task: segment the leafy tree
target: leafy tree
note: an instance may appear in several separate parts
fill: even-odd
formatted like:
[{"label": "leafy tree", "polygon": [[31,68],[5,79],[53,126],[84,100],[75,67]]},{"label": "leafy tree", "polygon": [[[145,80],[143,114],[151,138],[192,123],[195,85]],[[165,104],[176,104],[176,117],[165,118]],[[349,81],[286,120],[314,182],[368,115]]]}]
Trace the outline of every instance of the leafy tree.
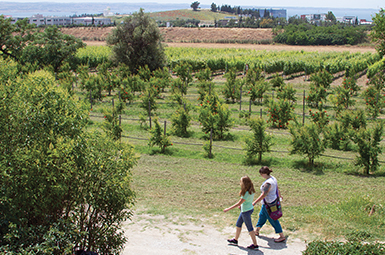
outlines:
[{"label": "leafy tree", "polygon": [[212,129],[213,139],[225,139],[225,133],[229,131],[233,124],[231,117],[231,112],[226,104],[221,101],[216,93],[210,95],[206,95],[205,99],[201,105],[199,113],[199,120],[202,126],[202,131],[206,134],[210,134]]},{"label": "leafy tree", "polygon": [[141,8],[139,12],[132,15],[124,19],[123,23],[119,24],[111,33],[107,39],[107,44],[112,47],[112,58],[115,63],[123,63],[127,65],[132,73],[137,73],[138,68],[147,65],[151,71],[164,67],[166,59],[163,47],[161,43],[161,35],[158,27],[155,21],[149,15],[145,14],[143,9]]},{"label": "leafy tree", "polygon": [[11,23],[11,18],[6,19],[3,15],[0,15],[0,50],[5,57],[9,57],[16,61],[21,61],[21,57],[23,52],[23,50],[34,37],[33,32],[34,25],[28,23],[28,19],[19,20],[14,24]]},{"label": "leafy tree", "polygon": [[166,149],[167,146],[171,146],[173,145],[171,142],[170,136],[164,133],[164,130],[162,130],[161,126],[157,117],[155,118],[154,119],[154,126],[150,129],[150,133],[149,146],[153,147],[155,145],[160,147],[161,151],[161,153],[164,153]]},{"label": "leafy tree", "polygon": [[16,24],[11,24],[11,19],[4,19],[4,16],[0,15],[0,50],[2,53],[3,57],[9,57],[16,61],[20,64],[22,69],[34,63],[35,67],[32,69],[42,69],[47,66],[52,66],[54,72],[58,72],[61,66],[66,62],[70,62],[74,61],[74,55],[79,48],[85,47],[85,44],[80,40],[71,35],[64,34],[55,26],[47,26],[43,31],[37,30],[32,24],[28,24],[28,19],[17,21]]},{"label": "leafy tree", "polygon": [[246,145],[245,149],[246,151],[246,162],[251,162],[256,154],[257,156],[258,154],[258,162],[261,162],[263,153],[271,151],[270,150],[271,145],[272,147],[272,143],[271,141],[272,137],[268,135],[267,135],[265,131],[266,127],[264,120],[262,118],[259,118],[255,119],[251,119],[249,123],[250,128],[253,133],[252,137],[249,137],[245,139]]},{"label": "leafy tree", "polygon": [[186,62],[183,62],[175,66],[173,70],[178,77],[181,81],[183,85],[183,88],[180,88],[180,91],[183,93],[181,94],[186,94],[189,83],[191,83],[193,79],[192,76],[191,71],[192,73],[192,66]]},{"label": "leafy tree", "polygon": [[66,90],[57,86],[53,76],[44,70],[17,79],[8,75],[15,72],[15,63],[0,61],[0,112],[2,117],[0,121],[0,179],[1,191],[0,238],[1,242],[0,253],[5,254],[71,254],[74,247],[95,251],[101,254],[117,254],[122,250],[125,240],[121,224],[130,217],[134,194],[130,187],[131,174],[129,170],[136,163],[137,159],[131,146],[114,142],[98,134],[89,134],[86,130],[88,112],[84,103],[72,99]]},{"label": "leafy tree", "polygon": [[212,3],[211,6],[211,11],[213,12],[217,12],[218,9],[216,4],[214,3]]},{"label": "leafy tree", "polygon": [[328,20],[332,22],[332,23],[336,23],[336,18],[332,11],[328,11],[327,15],[326,16],[326,20]]},{"label": "leafy tree", "polygon": [[188,129],[191,124],[191,120],[192,118],[189,112],[188,106],[179,106],[175,113],[171,116],[171,120],[173,129],[173,133],[177,136],[182,137],[188,137],[189,133],[188,134]]},{"label": "leafy tree", "polygon": [[352,141],[357,144],[358,148],[359,157],[356,158],[356,165],[364,167],[364,174],[368,175],[372,172],[376,171],[379,165],[378,156],[382,153],[382,149],[380,143],[382,139],[383,133],[383,122],[381,121],[374,126],[373,129],[368,129],[362,128],[355,130],[351,137]]},{"label": "leafy tree", "polygon": [[231,68],[225,75],[226,80],[224,89],[222,91],[223,94],[226,99],[227,100],[231,99],[234,104],[235,100],[240,98],[240,89],[242,88],[243,82],[241,79],[237,79],[236,69],[235,68]]},{"label": "leafy tree", "polygon": [[294,111],[294,107],[289,100],[284,99],[280,99],[276,102],[273,98],[268,101],[268,112],[269,120],[266,122],[271,122],[272,126],[278,128],[287,128],[289,124],[289,121],[293,120],[295,118]]},{"label": "leafy tree", "polygon": [[71,35],[64,34],[60,31],[58,27],[54,26],[48,26],[41,32],[36,32],[33,41],[29,42],[23,51],[22,57],[24,62],[32,63],[37,62],[41,68],[45,66],[52,66],[55,73],[57,73],[62,65],[66,62],[74,61],[74,56],[79,48],[85,47],[85,44],[81,40]]},{"label": "leafy tree", "polygon": [[121,139],[122,129],[119,123],[119,115],[123,112],[124,106],[123,102],[119,101],[116,105],[114,104],[112,108],[113,109],[104,109],[103,112],[105,121],[102,123],[102,127],[106,133],[110,138],[114,140],[118,140]]},{"label": "leafy tree", "polygon": [[385,11],[382,7],[381,10],[377,13],[375,15],[372,19],[374,24],[370,33],[371,40],[375,43],[376,43],[376,48],[381,57],[385,55]]},{"label": "leafy tree", "polygon": [[199,7],[200,3],[201,2],[196,1],[194,2],[189,6],[194,10],[192,11],[197,11]]},{"label": "leafy tree", "polygon": [[325,141],[322,140],[321,133],[321,128],[314,124],[309,124],[302,126],[299,125],[290,126],[290,132],[292,136],[292,140],[291,144],[292,148],[291,150],[291,154],[297,154],[306,155],[308,159],[311,166],[313,166],[315,158],[319,157],[325,149]]}]

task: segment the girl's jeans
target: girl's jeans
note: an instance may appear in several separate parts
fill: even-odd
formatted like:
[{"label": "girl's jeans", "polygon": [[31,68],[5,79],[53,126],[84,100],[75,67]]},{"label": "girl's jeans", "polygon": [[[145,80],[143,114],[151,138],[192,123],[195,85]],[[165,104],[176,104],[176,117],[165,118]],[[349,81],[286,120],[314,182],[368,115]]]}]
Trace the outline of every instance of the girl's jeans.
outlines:
[{"label": "girl's jeans", "polygon": [[241,228],[244,222],[248,230],[248,232],[254,231],[251,219],[251,214],[253,213],[254,209],[244,212],[241,212],[237,221],[236,224],[237,227]]}]

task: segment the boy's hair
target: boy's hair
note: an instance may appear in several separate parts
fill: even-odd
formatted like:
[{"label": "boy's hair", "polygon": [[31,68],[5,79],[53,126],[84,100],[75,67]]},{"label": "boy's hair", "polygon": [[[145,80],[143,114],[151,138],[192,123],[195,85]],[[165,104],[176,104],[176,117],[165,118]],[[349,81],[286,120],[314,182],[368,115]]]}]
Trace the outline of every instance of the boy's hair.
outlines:
[{"label": "boy's hair", "polygon": [[241,187],[240,196],[244,196],[247,191],[251,194],[255,193],[254,185],[253,184],[251,180],[248,176],[245,176],[241,178]]}]

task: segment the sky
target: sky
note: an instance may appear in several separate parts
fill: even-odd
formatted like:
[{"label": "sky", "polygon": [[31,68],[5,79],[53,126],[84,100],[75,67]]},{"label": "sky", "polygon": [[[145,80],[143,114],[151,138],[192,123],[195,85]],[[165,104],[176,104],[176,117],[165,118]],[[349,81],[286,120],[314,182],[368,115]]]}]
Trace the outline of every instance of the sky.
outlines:
[{"label": "sky", "polygon": [[[213,3],[220,6],[223,5],[238,6],[275,7],[318,7],[341,8],[349,8],[376,9],[385,8],[385,0],[321,0],[317,1],[303,0],[289,0],[291,1],[283,0],[257,1],[241,0],[196,0],[201,4],[199,5],[210,5]],[[16,0],[12,2],[47,2],[68,3],[75,2],[79,3],[84,2],[96,2],[100,3],[105,2],[105,3],[114,2],[135,3],[137,4],[141,2],[144,3],[152,2],[157,3],[185,3],[190,5],[191,3],[197,1],[195,0],[147,0],[86,0],[80,0],[76,1],[72,0],[49,0],[51,1],[43,0]],[[0,0],[6,2],[11,0]]]}]

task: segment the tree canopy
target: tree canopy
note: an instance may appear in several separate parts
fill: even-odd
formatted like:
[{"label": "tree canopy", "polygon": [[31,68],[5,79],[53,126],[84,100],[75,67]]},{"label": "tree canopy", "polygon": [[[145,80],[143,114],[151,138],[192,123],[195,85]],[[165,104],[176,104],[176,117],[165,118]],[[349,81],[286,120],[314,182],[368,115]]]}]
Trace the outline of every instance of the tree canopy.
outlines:
[{"label": "tree canopy", "polygon": [[199,7],[200,3],[201,2],[196,1],[194,2],[189,6],[194,10],[192,11],[197,11]]},{"label": "tree canopy", "polygon": [[132,73],[137,73],[138,68],[146,66],[152,71],[165,66],[166,59],[163,47],[161,43],[161,33],[155,21],[147,14],[145,14],[143,9],[141,8],[139,12],[128,17],[112,31],[107,40],[107,44],[112,47],[112,60],[116,63],[123,63],[127,65]]},{"label": "tree canopy", "polygon": [[0,15],[0,51],[3,58],[10,58],[16,61],[22,66],[29,65],[35,65],[34,69],[41,69],[48,66],[52,66],[54,72],[57,72],[65,62],[70,62],[78,49],[86,46],[81,40],[71,35],[64,34],[55,26],[49,26],[44,29],[37,29],[34,24],[29,24],[27,19],[17,21],[15,24],[11,24],[11,19],[5,19],[4,16]]},{"label": "tree canopy", "polygon": [[373,42],[377,44],[376,47],[377,50],[380,55],[383,56],[385,55],[385,10],[381,8],[380,12],[375,14],[376,15],[372,18],[373,20],[374,25],[370,34],[370,36]]},{"label": "tree canopy", "polygon": [[88,119],[88,110],[83,102],[73,99],[65,89],[57,85],[52,74],[46,71],[39,71],[18,77],[17,63],[9,59],[0,59],[0,142],[0,254],[72,254],[74,247],[90,250],[104,254],[117,254],[123,247],[125,238],[121,228],[121,223],[131,216],[130,208],[134,200],[134,194],[130,187],[131,174],[129,169],[137,162],[132,146],[115,142],[103,135],[89,134],[86,130]]}]

